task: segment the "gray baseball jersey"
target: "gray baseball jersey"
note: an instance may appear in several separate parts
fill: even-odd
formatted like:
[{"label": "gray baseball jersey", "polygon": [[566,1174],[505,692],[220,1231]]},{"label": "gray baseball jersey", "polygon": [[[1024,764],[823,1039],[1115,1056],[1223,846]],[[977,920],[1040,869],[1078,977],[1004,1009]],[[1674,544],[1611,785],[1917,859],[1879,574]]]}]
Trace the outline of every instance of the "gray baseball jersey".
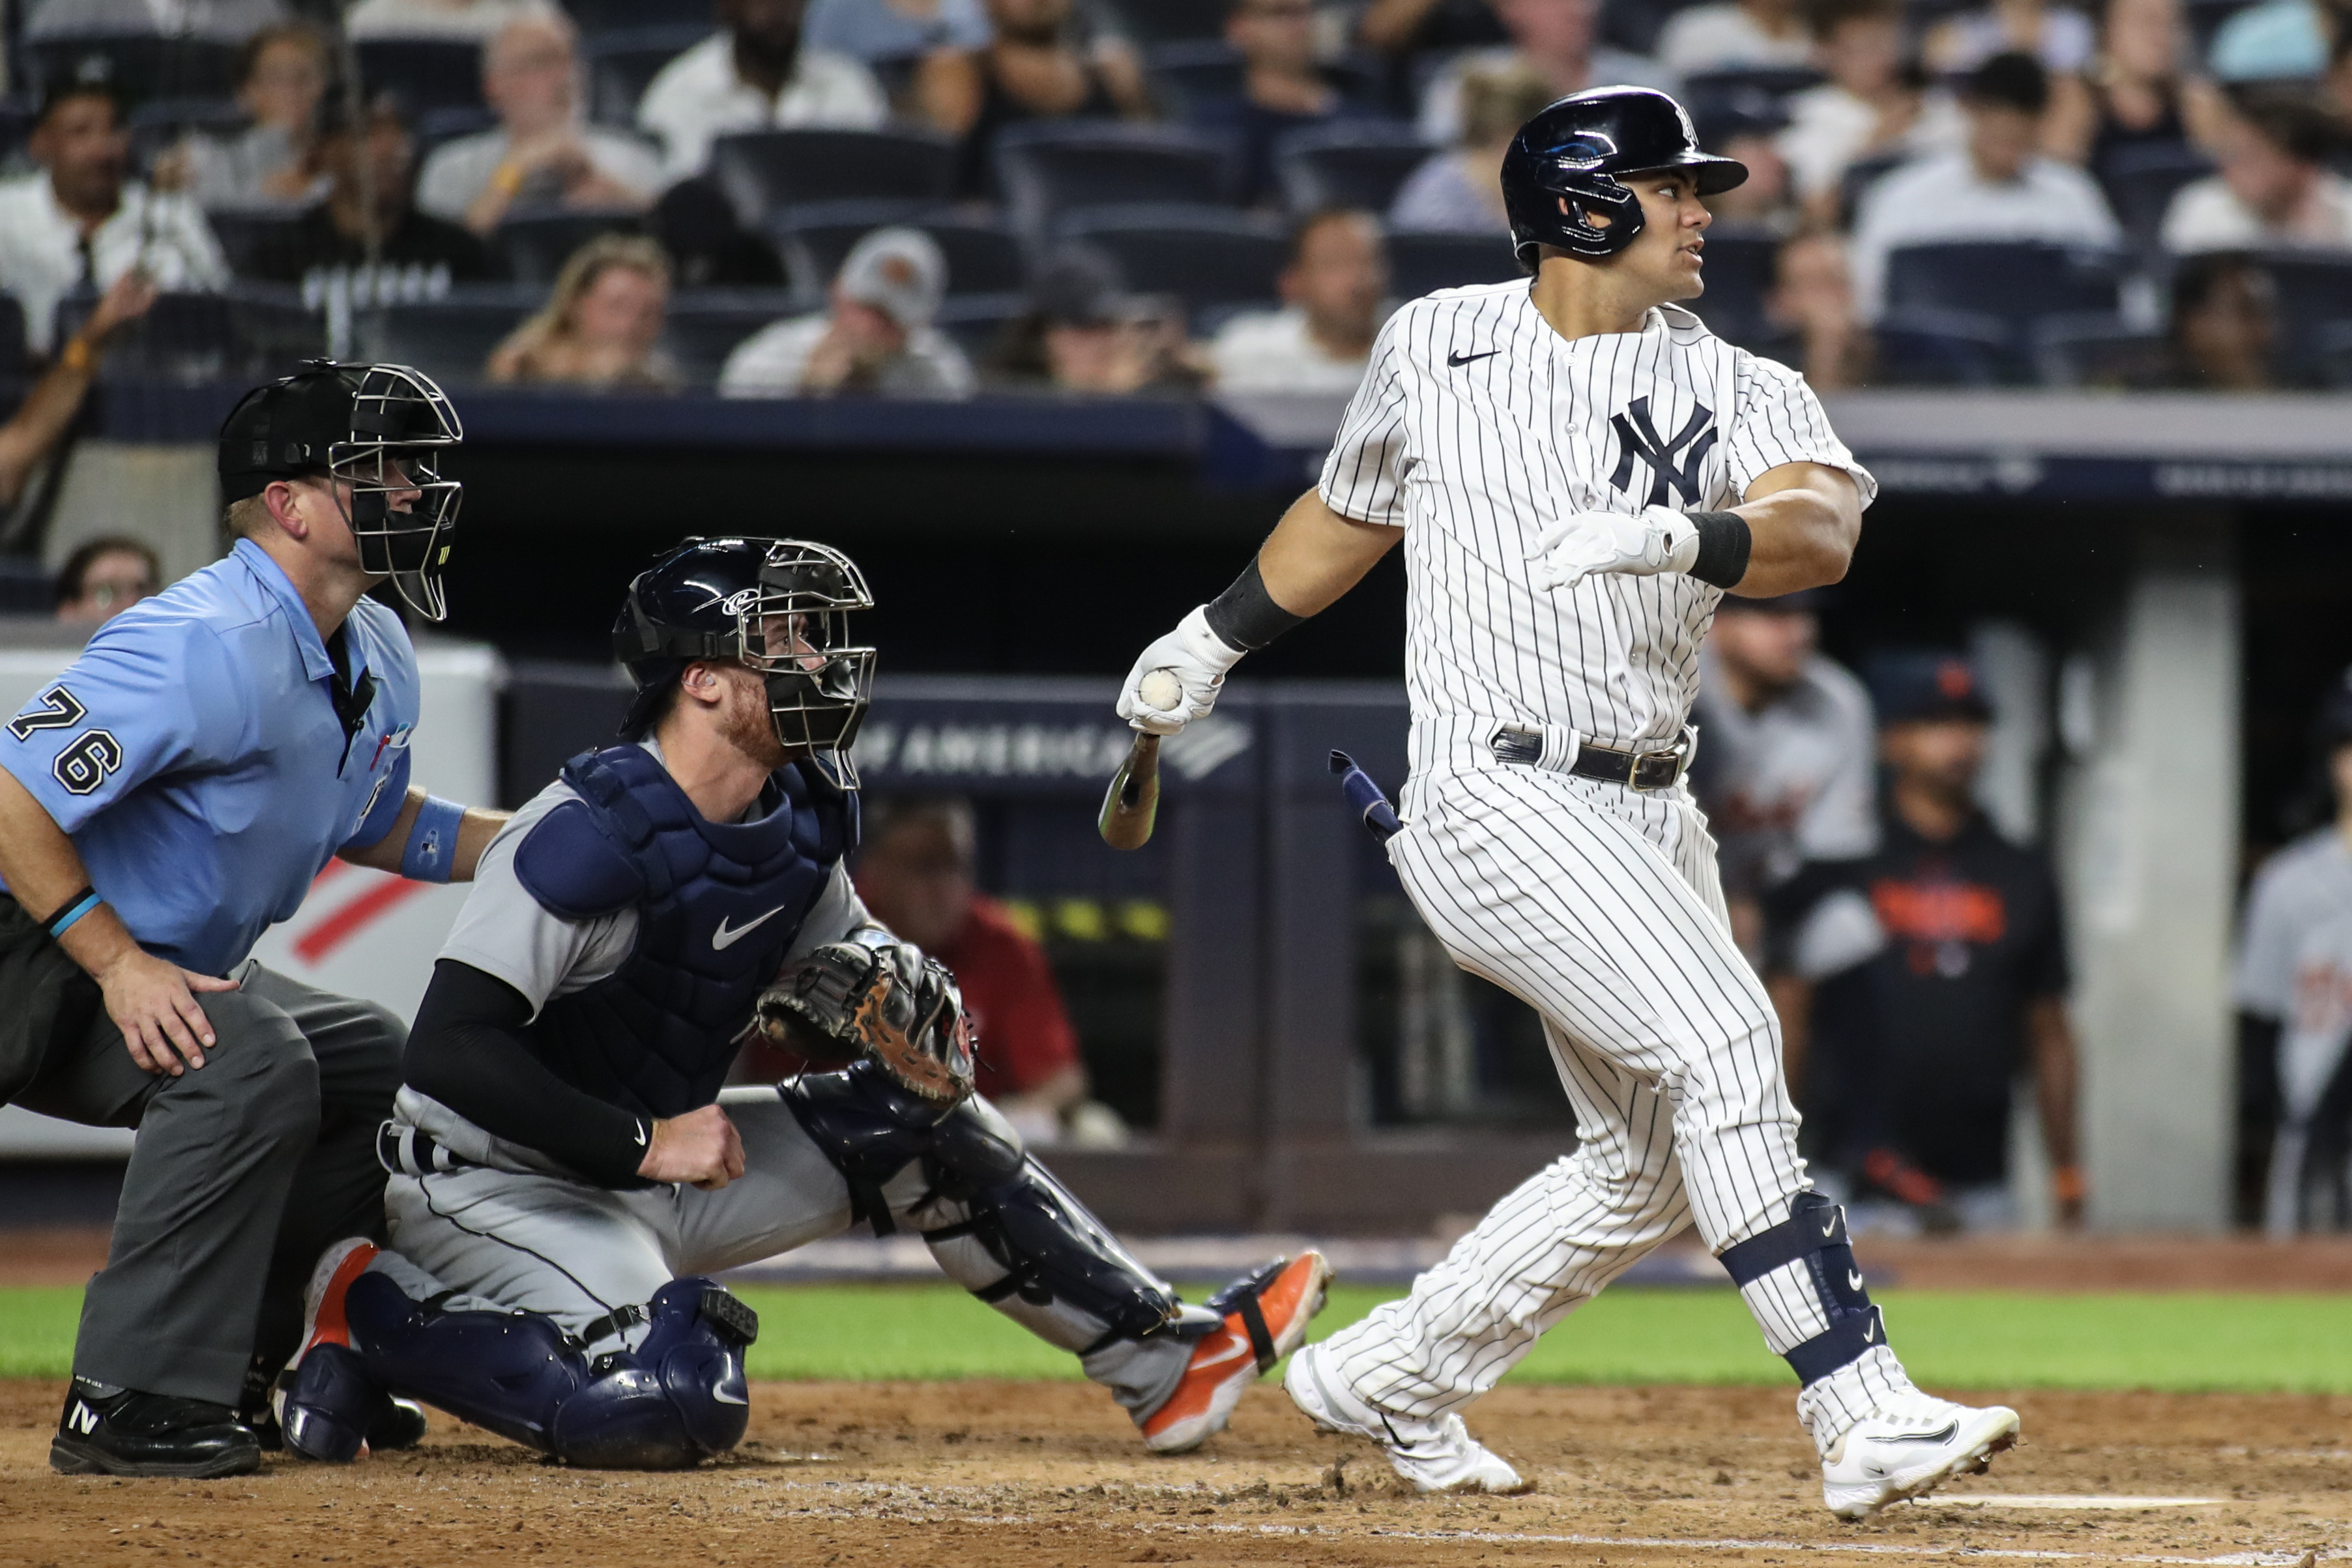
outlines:
[{"label": "gray baseball jersey", "polygon": [[[1728,933],[1711,838],[1685,787],[1643,792],[1567,773],[1580,745],[1643,750],[1675,743],[1699,681],[1699,648],[1720,591],[1686,574],[1594,574],[1561,593],[1536,586],[1530,562],[1546,525],[1578,512],[1728,507],[1769,469],[1806,461],[1852,473],[1866,502],[1875,491],[1797,374],[1717,340],[1687,310],[1660,308],[1634,332],[1561,339],[1521,282],[1443,291],[1403,307],[1384,328],[1321,476],[1321,499],[1345,517],[1402,528],[1408,583],[1407,674],[1412,717],[1412,770],[1391,858],[1419,911],[1458,964],[1508,989],[1538,1010],[1580,1127],[1578,1150],[1513,1192],[1402,1298],[1332,1337],[1326,1356],[1360,1396],[1401,1414],[1429,1417],[1467,1403],[1502,1376],[1543,1331],[1688,1223],[1717,1251],[1783,1221],[1804,1180],[1773,1008]],[[1776,1354],[1827,1330],[1828,1319],[1801,1261],[1764,1274],[1742,1292]],[[1900,1365],[1879,1345],[1808,1395],[1857,1417],[1900,1382]],[[1505,722],[1543,729],[1538,764],[1499,762],[1487,742]]]},{"label": "gray baseball jersey", "polygon": [[1852,859],[1875,848],[1874,731],[1871,702],[1860,681],[1825,655],[1809,658],[1796,684],[1752,711],[1726,697],[1712,648],[1701,650],[1701,685],[1695,711],[1702,739],[1703,802],[1718,847],[1726,889],[1738,893],[1756,893],[1783,881],[1807,861]]},{"label": "gray baseball jersey", "polygon": [[2332,825],[2297,840],[2273,856],[2254,879],[2243,919],[2234,989],[2237,1005],[2245,1013],[2279,1023],[2278,1071],[2281,1110],[2266,1196],[2265,1227],[2274,1236],[2290,1236],[2305,1225],[2307,1188],[2317,1173],[2305,1169],[2314,1133],[2313,1118],[2352,1044],[2352,853],[2339,830]]},{"label": "gray baseball jersey", "polygon": [[2271,857],[2253,879],[2242,919],[2233,989],[2236,1005],[2245,1012],[2268,1020],[2284,1022],[2295,1010],[2295,958],[2308,931],[2334,917],[2352,912],[2352,850],[2338,829],[2331,826],[2297,839]]}]

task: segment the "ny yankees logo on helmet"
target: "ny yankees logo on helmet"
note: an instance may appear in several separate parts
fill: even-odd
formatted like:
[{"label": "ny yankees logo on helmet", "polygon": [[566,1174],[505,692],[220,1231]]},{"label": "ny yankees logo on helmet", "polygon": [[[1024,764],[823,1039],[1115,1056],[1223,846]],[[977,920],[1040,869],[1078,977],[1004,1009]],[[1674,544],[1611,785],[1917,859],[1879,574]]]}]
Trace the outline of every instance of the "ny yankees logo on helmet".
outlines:
[{"label": "ny yankees logo on helmet", "polygon": [[1651,468],[1652,480],[1644,505],[1665,505],[1670,485],[1685,506],[1701,500],[1700,469],[1718,437],[1712,411],[1695,401],[1692,412],[1673,440],[1662,440],[1652,419],[1648,396],[1633,398],[1625,413],[1612,416],[1612,424],[1621,443],[1621,456],[1611,480],[1612,487],[1630,496],[1633,464],[1637,457]]}]

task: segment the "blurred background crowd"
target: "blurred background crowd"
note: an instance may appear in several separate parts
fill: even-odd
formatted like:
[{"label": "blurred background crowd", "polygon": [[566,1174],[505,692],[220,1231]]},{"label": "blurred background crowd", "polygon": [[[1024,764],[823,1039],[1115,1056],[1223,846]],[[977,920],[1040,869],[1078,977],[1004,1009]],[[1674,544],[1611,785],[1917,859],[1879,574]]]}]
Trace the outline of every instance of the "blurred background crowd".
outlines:
[{"label": "blurred background crowd", "polygon": [[86,333],[100,290],[134,268],[163,291],[138,352],[183,365],[272,354],[297,339],[419,363],[450,380],[646,389],[705,384],[746,396],[870,392],[952,397],[992,386],[1098,394],[1347,391],[1392,303],[1441,286],[1513,277],[1496,177],[1500,150],[1521,120],[1563,91],[1627,80],[1678,91],[1707,146],[1747,162],[1751,180],[1717,199],[1702,314],[1720,334],[1801,366],[1816,385],[2012,383],[2249,389],[2352,381],[2352,11],[2336,0],[2107,0],[2089,11],[2033,0],[375,0],[338,10],[325,0],[27,0],[7,8],[8,90],[0,102],[0,289],[22,310],[0,347],[37,364]]}]

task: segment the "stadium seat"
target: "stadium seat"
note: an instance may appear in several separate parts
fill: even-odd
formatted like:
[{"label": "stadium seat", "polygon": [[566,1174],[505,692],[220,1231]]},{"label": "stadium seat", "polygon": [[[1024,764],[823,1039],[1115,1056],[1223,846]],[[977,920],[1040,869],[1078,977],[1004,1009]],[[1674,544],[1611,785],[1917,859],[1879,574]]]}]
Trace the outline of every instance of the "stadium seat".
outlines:
[{"label": "stadium seat", "polygon": [[709,172],[746,228],[757,229],[790,207],[804,204],[850,200],[943,201],[949,194],[954,172],[954,146],[948,139],[929,132],[803,129],[748,132],[721,136],[713,144]]},{"label": "stadium seat", "polygon": [[678,291],[669,301],[663,345],[691,384],[713,384],[729,354],[746,339],[772,322],[808,312],[811,301],[782,289],[709,289]]},{"label": "stadium seat", "polygon": [[1275,174],[1286,207],[1295,216],[1343,207],[1385,214],[1402,184],[1434,150],[1410,126],[1375,121],[1363,121],[1306,129],[1287,133],[1275,144]]},{"label": "stadium seat", "polygon": [[2012,356],[2014,334],[2011,325],[2000,318],[1978,312],[1913,307],[1888,310],[1876,326],[1878,382],[1889,384],[1990,386],[2000,382]]},{"label": "stadium seat", "polygon": [[2184,143],[2173,145],[2127,146],[2112,154],[2096,172],[2114,211],[2131,245],[2147,254],[2158,250],[2161,223],[2175,195],[2188,184],[2214,172],[2212,162],[2195,147]]},{"label": "stadium seat", "polygon": [[937,205],[861,202],[818,204],[790,210],[768,227],[796,292],[803,298],[821,297],[848,251],[865,234],[889,224],[907,224],[924,230],[939,244],[948,265],[948,291],[951,296],[1018,292],[1024,287],[1025,272],[1021,246],[1008,230],[987,221],[943,216]]},{"label": "stadium seat", "polygon": [[1056,228],[1063,242],[1084,247],[1108,261],[1129,293],[1175,295],[1192,315],[1216,305],[1272,302],[1276,297],[1276,279],[1286,262],[1288,243],[1281,226],[1268,220],[1211,205],[1169,203],[1101,206],[1071,216]]},{"label": "stadium seat", "polygon": [[2134,326],[2110,314],[2053,316],[2035,322],[2032,332],[2034,363],[2042,385],[2133,390],[2148,390],[2169,385],[2172,369],[2171,349],[2165,333]]},{"label": "stadium seat", "polygon": [[413,118],[436,109],[480,105],[481,48],[475,42],[427,37],[361,38],[354,43],[361,81],[367,95],[389,91],[396,95]]},{"label": "stadium seat", "polygon": [[1141,203],[1221,204],[1231,198],[1231,149],[1213,136],[1179,127],[1132,125],[1112,121],[1066,121],[1013,125],[999,134],[993,151],[998,181],[1016,231],[1041,237],[1058,218],[1086,207]]},{"label": "stadium seat", "polygon": [[[624,128],[635,125],[636,107],[646,87],[669,61],[709,35],[709,27],[697,24],[679,26],[674,21],[591,36],[583,41],[583,53],[588,81],[588,114],[595,123]],[[656,5],[668,5],[672,0],[654,0]]]},{"label": "stadium seat", "polygon": [[489,354],[517,325],[545,301],[543,288],[499,285],[457,285],[442,300],[380,307],[356,312],[354,322],[364,359],[414,365],[446,384],[463,384],[478,382]]},{"label": "stadium seat", "polygon": [[1840,224],[1842,227],[1851,229],[1872,187],[1886,175],[1910,160],[1909,155],[1898,153],[1879,154],[1855,160],[1848,165],[1840,180],[1839,192]]},{"label": "stadium seat", "polygon": [[2322,384],[2335,391],[2352,390],[2352,321],[2340,321],[2324,325],[2314,334],[2315,356],[2320,366]]},{"label": "stadium seat", "polygon": [[1016,294],[976,295],[949,300],[943,305],[935,326],[956,344],[976,366],[985,360],[1012,322],[1024,314],[1030,306],[1025,295]]},{"label": "stadium seat", "polygon": [[544,285],[551,282],[567,259],[590,240],[604,233],[641,233],[644,226],[641,215],[626,211],[580,211],[560,209],[516,214],[500,222],[491,239],[494,251],[504,260],[508,273],[518,283]]},{"label": "stadium seat", "polygon": [[2281,376],[2297,384],[2311,384],[2323,378],[2322,329],[2331,323],[2352,321],[2352,257],[2305,251],[2272,251],[2259,258],[2275,287]]},{"label": "stadium seat", "polygon": [[1803,67],[1756,67],[1694,73],[1684,79],[1681,100],[1696,118],[1703,118],[1706,110],[1760,98],[1776,101],[1820,83],[1824,79],[1820,71]]},{"label": "stadium seat", "polygon": [[1388,236],[1392,297],[1409,300],[1440,289],[1502,281],[1522,276],[1507,234],[1492,236],[1400,231]]},{"label": "stadium seat", "polygon": [[2007,373],[2021,380],[2031,374],[2028,338],[2032,322],[2042,318],[2085,313],[2113,314],[2119,309],[2123,258],[2116,252],[2029,242],[1944,244],[1898,247],[1888,256],[1885,298],[1888,308],[1965,312],[2005,322],[2011,337]]},{"label": "stadium seat", "polygon": [[1116,21],[1119,32],[1141,47],[1181,41],[1221,38],[1227,6],[1223,0],[1108,0],[1105,7]]},{"label": "stadium seat", "polygon": [[585,37],[593,39],[615,33],[677,26],[681,10],[696,15],[708,8],[681,5],[678,0],[564,0],[564,7]]},{"label": "stadium seat", "polygon": [[53,578],[38,557],[0,554],[0,616],[47,616],[53,605]]},{"label": "stadium seat", "polygon": [[1653,56],[1663,27],[1677,10],[1698,0],[1604,0],[1601,27],[1604,42],[1636,55]]},{"label": "stadium seat", "polygon": [[1211,37],[1157,44],[1145,50],[1144,65],[1156,100],[1163,112],[1180,120],[1202,104],[1237,98],[1243,93],[1244,68],[1240,53],[1221,38]]},{"label": "stadium seat", "polygon": [[218,207],[206,210],[205,218],[225,255],[232,274],[242,278],[283,275],[289,269],[277,260],[295,248],[302,223],[302,214],[277,205],[245,207]]},{"label": "stadium seat", "polygon": [[[192,384],[238,379],[247,374],[257,356],[240,334],[235,305],[226,294],[168,292],[160,294],[145,316],[122,325],[111,339],[99,370],[100,380],[166,382]],[[58,301],[55,321],[57,339],[61,342],[79,328],[96,304],[95,295],[81,291]],[[282,295],[291,302],[290,290]]]},{"label": "stadium seat", "polygon": [[21,45],[29,94],[36,97],[52,84],[79,79],[106,82],[128,105],[166,99],[226,99],[233,95],[236,46],[217,40],[137,33],[51,37]]},{"label": "stadium seat", "polygon": [[249,119],[244,110],[231,100],[209,98],[154,99],[132,108],[125,121],[131,136],[131,167],[147,171],[157,155],[191,134],[229,135],[242,130]]},{"label": "stadium seat", "polygon": [[1714,227],[1706,237],[1703,270],[1706,290],[1699,299],[1686,302],[1718,336],[1747,346],[1767,332],[1766,306],[1774,280],[1780,239],[1777,235],[1752,230],[1741,231],[1726,226]]}]

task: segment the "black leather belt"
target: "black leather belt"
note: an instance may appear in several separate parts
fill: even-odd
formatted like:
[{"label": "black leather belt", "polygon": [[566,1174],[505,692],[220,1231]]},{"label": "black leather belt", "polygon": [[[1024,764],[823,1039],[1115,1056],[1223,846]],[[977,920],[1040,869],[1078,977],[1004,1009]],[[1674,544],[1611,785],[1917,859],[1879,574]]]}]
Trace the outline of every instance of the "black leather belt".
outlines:
[{"label": "black leather belt", "polygon": [[[1671,749],[1641,752],[1624,752],[1586,743],[1580,745],[1572,762],[1561,772],[1646,792],[1672,787],[1682,778],[1691,752],[1693,737],[1687,730],[1682,742]],[[1488,744],[1497,760],[1507,763],[1543,766],[1544,731],[1507,725],[1495,732]]]}]

